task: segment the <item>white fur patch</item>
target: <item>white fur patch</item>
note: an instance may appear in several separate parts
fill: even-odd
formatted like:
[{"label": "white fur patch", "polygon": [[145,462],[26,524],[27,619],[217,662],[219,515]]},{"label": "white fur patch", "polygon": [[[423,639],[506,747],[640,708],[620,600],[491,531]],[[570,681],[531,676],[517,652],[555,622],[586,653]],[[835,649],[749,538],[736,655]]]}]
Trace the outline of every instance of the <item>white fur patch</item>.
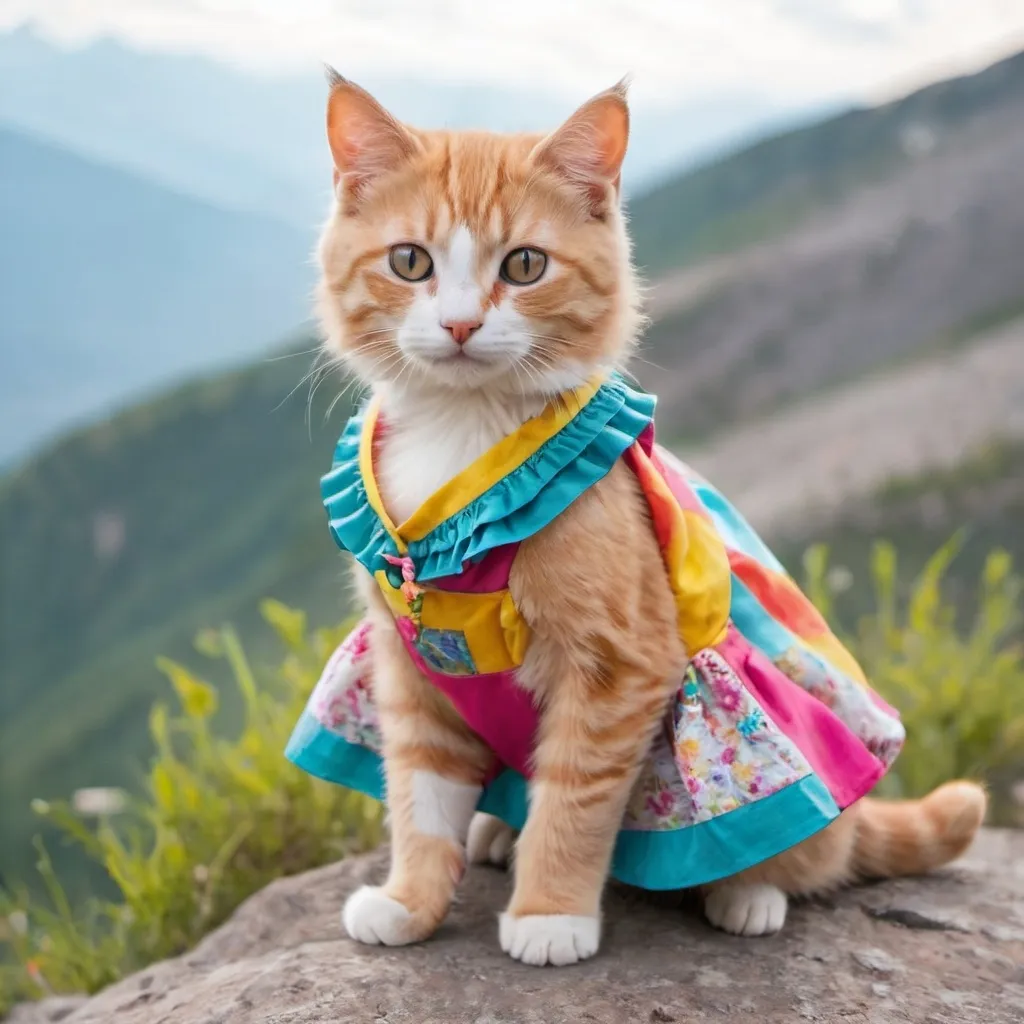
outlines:
[{"label": "white fur patch", "polygon": [[350,937],[360,943],[376,945],[381,944],[393,946],[406,944],[412,940],[409,925],[411,914],[405,906],[384,894],[383,890],[378,887],[363,886],[346,901],[342,914],[343,926]]},{"label": "white fur patch", "polygon": [[446,252],[439,253],[436,268],[440,319],[442,323],[456,321],[480,321],[483,311],[484,289],[476,279],[475,271],[476,247],[473,236],[467,227],[459,225],[452,234]]},{"label": "white fur patch", "polygon": [[472,819],[466,845],[468,862],[476,864],[491,864],[501,867],[507,866],[515,840],[515,831],[498,818],[484,813],[476,813]]},{"label": "white fur patch", "polygon": [[482,786],[466,784],[446,779],[430,771],[416,770],[412,778],[413,810],[413,823],[416,830],[424,835],[449,839],[461,844],[465,843],[471,820],[482,790]]},{"label": "white fur patch", "polygon": [[572,964],[593,956],[598,950],[600,939],[600,919],[591,917],[566,915],[539,915],[515,917],[503,912],[499,922],[499,938],[502,949],[516,960],[536,966],[553,965],[560,966]]},{"label": "white fur patch", "polygon": [[511,398],[497,394],[468,392],[455,399],[451,393],[385,392],[383,414],[389,430],[378,456],[378,478],[385,506],[395,522],[403,522],[429,497],[481,455],[543,408],[546,403],[544,398]]},{"label": "white fur patch", "polygon": [[712,889],[705,898],[704,910],[708,921],[714,926],[732,934],[751,937],[774,934],[782,928],[786,918],[788,902],[786,895],[774,885],[727,883]]}]

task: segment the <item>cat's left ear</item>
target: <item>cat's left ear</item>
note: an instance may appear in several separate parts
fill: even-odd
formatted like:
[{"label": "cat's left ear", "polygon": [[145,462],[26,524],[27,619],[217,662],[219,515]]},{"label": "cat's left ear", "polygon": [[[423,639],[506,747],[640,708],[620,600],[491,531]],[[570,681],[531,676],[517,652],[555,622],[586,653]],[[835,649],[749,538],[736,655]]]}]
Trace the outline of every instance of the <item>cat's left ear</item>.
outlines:
[{"label": "cat's left ear", "polygon": [[580,188],[589,203],[592,215],[600,216],[609,198],[609,190],[617,197],[620,184],[622,163],[627,149],[629,130],[629,111],[627,101],[628,80],[624,79],[616,85],[587,101],[560,127],[539,143],[532,155],[535,160],[546,165]]}]

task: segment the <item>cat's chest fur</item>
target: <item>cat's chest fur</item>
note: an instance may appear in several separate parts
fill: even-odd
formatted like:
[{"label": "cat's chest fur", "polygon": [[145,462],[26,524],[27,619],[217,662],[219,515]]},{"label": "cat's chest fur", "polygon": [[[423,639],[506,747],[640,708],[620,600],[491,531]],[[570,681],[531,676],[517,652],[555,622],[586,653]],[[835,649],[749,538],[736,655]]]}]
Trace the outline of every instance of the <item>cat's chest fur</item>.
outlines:
[{"label": "cat's chest fur", "polygon": [[478,393],[421,396],[404,393],[384,393],[381,414],[385,427],[375,453],[375,472],[383,503],[392,521],[399,524],[405,521],[429,498],[478,458],[544,408],[547,400],[540,396],[495,396]]}]

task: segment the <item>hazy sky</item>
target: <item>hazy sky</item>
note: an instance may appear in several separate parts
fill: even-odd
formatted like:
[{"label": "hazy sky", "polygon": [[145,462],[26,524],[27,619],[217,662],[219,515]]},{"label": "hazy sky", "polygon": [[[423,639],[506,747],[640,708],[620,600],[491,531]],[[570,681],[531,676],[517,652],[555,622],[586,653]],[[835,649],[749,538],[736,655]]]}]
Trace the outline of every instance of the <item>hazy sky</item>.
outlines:
[{"label": "hazy sky", "polygon": [[638,100],[680,102],[687,98],[737,91],[787,100],[847,96],[881,99],[930,79],[976,68],[1024,44],[1024,0],[145,0],[143,0],[0,0],[0,29],[31,20],[50,35],[73,41],[110,33],[146,47],[203,52],[238,64],[274,70],[309,70],[326,59],[354,78],[362,72],[461,81],[490,81],[506,87],[521,83],[529,94],[544,88],[574,96],[601,88],[631,71]]}]

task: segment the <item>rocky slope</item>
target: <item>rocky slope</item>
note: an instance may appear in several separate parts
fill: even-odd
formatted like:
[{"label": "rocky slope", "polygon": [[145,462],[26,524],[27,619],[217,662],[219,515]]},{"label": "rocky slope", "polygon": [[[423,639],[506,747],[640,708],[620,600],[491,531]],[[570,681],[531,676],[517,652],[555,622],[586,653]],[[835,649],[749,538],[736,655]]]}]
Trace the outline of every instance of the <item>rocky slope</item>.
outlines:
[{"label": "rocky slope", "polygon": [[988,831],[960,863],[930,878],[867,886],[795,909],[782,935],[764,940],[742,940],[711,931],[689,905],[659,905],[624,889],[608,894],[603,951],[593,961],[567,969],[536,969],[510,961],[498,949],[495,918],[506,897],[508,878],[494,870],[471,870],[461,900],[441,932],[428,944],[406,949],[362,948],[341,935],[337,912],[345,896],[359,884],[382,877],[386,854],[380,852],[275,883],[248,901],[231,920],[188,955],[153,967],[84,1002],[60,1001],[16,1010],[9,1024],[39,1024],[60,1019],[67,1024],[395,1024],[437,1024],[678,1022],[751,1020],[763,1024],[842,1021],[1016,1024],[1024,1018],[1024,833]]},{"label": "rocky slope", "polygon": [[931,347],[951,345],[1024,310],[1024,205],[1019,200],[1019,169],[1024,161],[1024,102],[1015,100],[974,119],[969,125],[948,135],[923,123],[907,125],[914,158],[884,179],[861,187],[781,237],[661,279],[652,290],[650,311],[655,319],[643,354],[660,369],[640,364],[637,375],[662,395],[663,429],[675,434],[706,435],[726,424],[777,410],[790,400],[920,355]]},{"label": "rocky slope", "polygon": [[805,537],[817,522],[826,522],[850,502],[866,498],[890,479],[912,479],[928,472],[955,467],[992,440],[1015,441],[1024,438],[1024,322],[1023,318],[981,336],[965,349],[940,354],[883,375],[820,394],[762,421],[741,425],[724,432],[702,446],[685,446],[681,454],[720,488],[748,516],[757,529],[774,538],[797,534]]}]

